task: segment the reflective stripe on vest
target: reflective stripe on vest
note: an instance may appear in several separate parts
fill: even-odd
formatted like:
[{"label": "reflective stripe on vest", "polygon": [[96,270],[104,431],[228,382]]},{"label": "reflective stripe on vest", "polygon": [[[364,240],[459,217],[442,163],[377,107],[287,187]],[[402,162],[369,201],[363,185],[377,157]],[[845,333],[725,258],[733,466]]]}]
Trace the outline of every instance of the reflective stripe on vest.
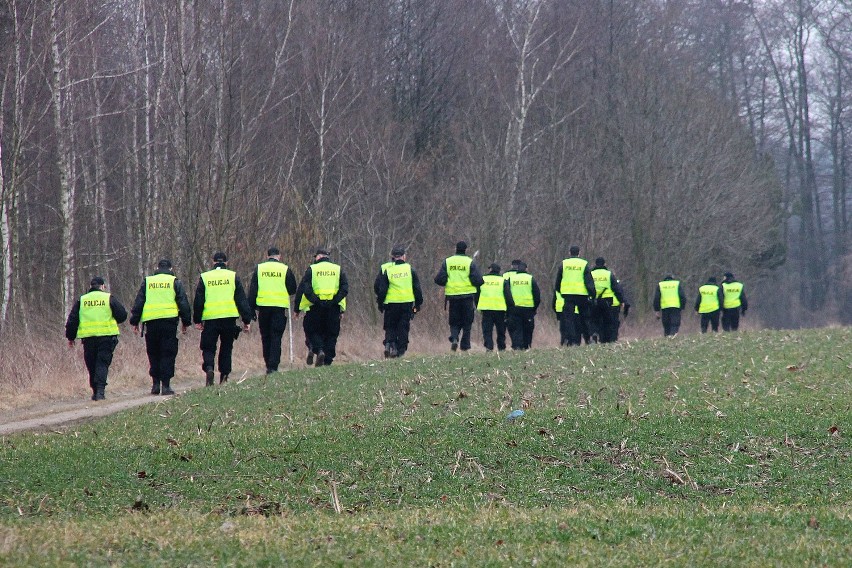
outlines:
[{"label": "reflective stripe on vest", "polygon": [[614,294],[612,288],[612,272],[603,268],[597,268],[591,271],[592,276],[595,283],[596,295],[597,298],[614,298]]},{"label": "reflective stripe on vest", "polygon": [[445,288],[445,296],[456,296],[472,294],[476,293],[476,289],[470,282],[470,267],[472,262],[472,258],[462,255],[454,255],[446,259],[446,263],[448,278]]},{"label": "reflective stripe on vest", "polygon": [[719,310],[720,306],[719,307],[718,295],[719,287],[712,284],[705,284],[699,288],[701,299],[699,306],[699,313],[710,313]]},{"label": "reflective stripe on vest", "polygon": [[411,265],[404,263],[402,264],[394,264],[386,268],[386,274],[389,283],[389,287],[384,302],[385,304],[414,302],[413,281]]},{"label": "reflective stripe on vest", "polygon": [[737,308],[741,306],[741,299],[740,299],[743,288],[743,284],[739,282],[734,282],[724,283],[723,281],[722,286],[724,296],[723,307],[727,309]]},{"label": "reflective stripe on vest", "polygon": [[170,274],[156,274],[145,278],[145,300],[140,320],[141,324],[151,320],[174,318],[178,316],[178,308],[176,300],[174,284],[176,277]]},{"label": "reflective stripe on vest", "polygon": [[584,273],[588,263],[586,260],[580,258],[572,257],[563,260],[562,265],[563,272],[559,290],[562,294],[579,295],[587,296],[588,292],[585,284]]},{"label": "reflective stripe on vest", "polygon": [[482,310],[506,311],[506,304],[504,294],[504,277],[500,275],[488,274],[483,276],[484,282],[480,289],[479,302],[478,300],[477,309]]},{"label": "reflective stripe on vest", "polygon": [[533,277],[529,273],[519,272],[512,275],[510,279],[510,291],[514,303],[516,307],[534,307],[533,289],[532,287]]},{"label": "reflective stripe on vest", "polygon": [[682,308],[679,293],[679,288],[680,282],[676,280],[666,280],[659,283],[660,295],[660,309],[673,308]]},{"label": "reflective stripe on vest", "polygon": [[322,300],[329,300],[333,298],[339,290],[340,270],[340,265],[325,261],[317,264],[312,264],[310,268],[312,272],[312,287],[315,294]]},{"label": "reflective stripe on vest", "polygon": [[258,264],[257,269],[258,290],[257,293],[256,306],[282,307],[289,308],[289,294],[286,288],[286,278],[288,266],[280,261],[269,261]]},{"label": "reflective stripe on vest", "polygon": [[234,298],[236,287],[236,272],[227,269],[217,268],[201,274],[201,278],[205,287],[205,299],[201,320],[208,320],[235,317],[240,317]]},{"label": "reflective stripe on vest", "polygon": [[110,307],[110,294],[100,290],[87,293],[80,298],[79,323],[76,337],[80,339],[91,337],[112,336],[119,335],[119,329]]}]

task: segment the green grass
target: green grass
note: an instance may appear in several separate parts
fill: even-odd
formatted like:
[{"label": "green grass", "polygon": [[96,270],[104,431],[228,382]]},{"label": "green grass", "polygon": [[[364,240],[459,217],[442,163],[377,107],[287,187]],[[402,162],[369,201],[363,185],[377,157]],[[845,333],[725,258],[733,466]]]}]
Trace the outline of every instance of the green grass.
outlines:
[{"label": "green grass", "polygon": [[[0,441],[0,564],[102,565],[278,565],[282,564],[435,565],[615,564],[620,565],[848,565],[852,556],[852,444],[848,441],[852,424],[852,331],[846,328],[791,332],[741,333],[501,355],[456,355],[295,371],[202,391],[54,433],[15,435]],[[525,409],[525,417],[510,423],[505,416],[516,407]]]}]

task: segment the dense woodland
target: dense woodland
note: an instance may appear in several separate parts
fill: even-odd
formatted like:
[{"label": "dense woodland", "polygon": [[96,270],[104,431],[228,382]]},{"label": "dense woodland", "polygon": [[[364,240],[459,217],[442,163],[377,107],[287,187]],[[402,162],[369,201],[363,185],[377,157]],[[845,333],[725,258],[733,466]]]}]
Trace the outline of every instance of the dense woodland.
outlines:
[{"label": "dense woodland", "polygon": [[624,284],[638,313],[647,313],[653,287],[663,274],[673,271],[691,289],[729,269],[748,284],[752,304],[767,325],[792,326],[852,320],[852,275],[848,205],[852,78],[852,5],[837,0],[0,0],[0,245],[0,324],[56,326],[93,275],[100,274],[126,304],[159,257],[170,257],[191,288],[215,249],[225,250],[243,279],[273,243],[300,276],[317,245],[328,245],[349,276],[351,313],[373,322],[372,280],[394,244],[406,245],[436,315],[441,296],[431,279],[458,239],[466,239],[481,265],[523,258],[549,294],[557,264],[576,243],[588,259],[603,255]]}]

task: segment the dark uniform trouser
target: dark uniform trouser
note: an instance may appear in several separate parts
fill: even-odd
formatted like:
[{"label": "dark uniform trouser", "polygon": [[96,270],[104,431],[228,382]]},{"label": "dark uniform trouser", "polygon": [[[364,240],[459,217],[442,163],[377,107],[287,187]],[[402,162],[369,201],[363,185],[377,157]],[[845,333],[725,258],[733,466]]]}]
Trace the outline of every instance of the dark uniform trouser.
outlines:
[{"label": "dark uniform trouser", "polygon": [[556,312],[558,322],[560,337],[560,345],[564,345],[568,344],[567,318],[563,317],[563,312]]},{"label": "dark uniform trouser", "polygon": [[713,332],[717,332],[718,331],[720,315],[720,310],[716,310],[708,313],[700,313],[700,325],[702,333],[706,333],[709,324]]},{"label": "dark uniform trouser", "polygon": [[145,334],[146,350],[149,362],[149,373],[155,386],[161,383],[168,386],[175,372],[175,362],[178,351],[178,341],[177,336],[178,318],[152,320],[145,323]]},{"label": "dark uniform trouser", "polygon": [[672,336],[678,333],[681,322],[681,308],[663,308],[661,311],[661,321],[663,326],[664,336]]},{"label": "dark uniform trouser", "polygon": [[511,339],[512,346],[512,350],[527,349],[531,347],[535,324],[534,320],[535,314],[535,309],[528,307],[512,307],[507,312],[507,325]]},{"label": "dark uniform trouser", "polygon": [[[580,295],[563,294],[564,304],[562,316],[565,320],[567,340],[567,344],[576,345],[580,345],[582,336],[587,336],[588,332],[589,308],[588,296]],[[575,314],[575,307],[580,311]]]},{"label": "dark uniform trouser", "polygon": [[325,356],[325,364],[330,365],[336,355],[336,345],[340,331],[340,323],[341,315],[339,305],[335,304],[328,307],[320,305],[313,305],[305,316],[304,328],[310,344],[311,351],[317,355],[321,350]]},{"label": "dark uniform trouser", "polygon": [[280,307],[258,306],[258,327],[261,335],[263,356],[267,370],[277,370],[280,363],[282,338],[287,324],[287,312],[286,308]]},{"label": "dark uniform trouser", "polygon": [[393,346],[396,350],[399,356],[403,355],[407,349],[408,344],[413,302],[407,302],[405,303],[395,303],[385,304],[383,308],[384,319],[383,322],[383,328],[385,332],[385,345],[389,347]]},{"label": "dark uniform trouser", "polygon": [[739,326],[740,312],[740,308],[722,309],[722,313],[721,320],[723,331],[737,331]]},{"label": "dark uniform trouser", "polygon": [[454,342],[458,341],[461,350],[469,350],[471,345],[470,341],[471,329],[474,319],[475,312],[474,297],[448,297],[449,311],[450,341]]},{"label": "dark uniform trouser", "polygon": [[233,344],[236,338],[237,327],[235,318],[206,319],[203,323],[204,327],[201,334],[200,345],[202,352],[203,362],[202,366],[203,370],[214,369],[214,359],[216,357],[217,345],[219,343],[218,370],[223,375],[229,375],[232,369],[232,356]]},{"label": "dark uniform trouser", "polygon": [[614,306],[610,308],[611,312],[611,321],[610,336],[609,338],[612,343],[618,340],[621,321],[620,318],[621,306]]},{"label": "dark uniform trouser", "polygon": [[107,380],[108,372],[113,356],[114,350],[118,343],[118,336],[103,336],[101,337],[90,337],[82,339],[84,354],[84,359],[89,376],[89,383],[94,395],[97,391],[102,393],[107,385]]},{"label": "dark uniform trouser", "polygon": [[606,343],[614,342],[617,337],[617,327],[619,324],[619,307],[613,307],[611,298],[600,298],[596,300],[592,313],[591,321],[593,321],[592,329],[592,333],[597,333],[600,343]]},{"label": "dark uniform trouser", "polygon": [[496,339],[497,349],[501,351],[506,349],[506,312],[498,310],[481,310],[482,319],[481,323],[483,336],[483,344],[488,351],[493,350],[494,346],[494,340],[492,334],[492,329],[496,329]]}]

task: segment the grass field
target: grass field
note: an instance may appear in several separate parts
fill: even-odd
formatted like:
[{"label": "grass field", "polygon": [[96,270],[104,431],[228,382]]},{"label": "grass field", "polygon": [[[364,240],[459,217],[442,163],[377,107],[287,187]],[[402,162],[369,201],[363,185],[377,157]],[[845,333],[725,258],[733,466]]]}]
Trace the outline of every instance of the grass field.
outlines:
[{"label": "grass field", "polygon": [[[791,332],[768,331],[491,355],[460,355],[344,365],[283,373],[193,393],[99,421],[43,433],[0,438],[0,563],[4,565],[419,565],[593,565],[848,566],[852,560],[852,330],[839,328]],[[509,422],[507,413],[523,408],[525,416]]]}]

